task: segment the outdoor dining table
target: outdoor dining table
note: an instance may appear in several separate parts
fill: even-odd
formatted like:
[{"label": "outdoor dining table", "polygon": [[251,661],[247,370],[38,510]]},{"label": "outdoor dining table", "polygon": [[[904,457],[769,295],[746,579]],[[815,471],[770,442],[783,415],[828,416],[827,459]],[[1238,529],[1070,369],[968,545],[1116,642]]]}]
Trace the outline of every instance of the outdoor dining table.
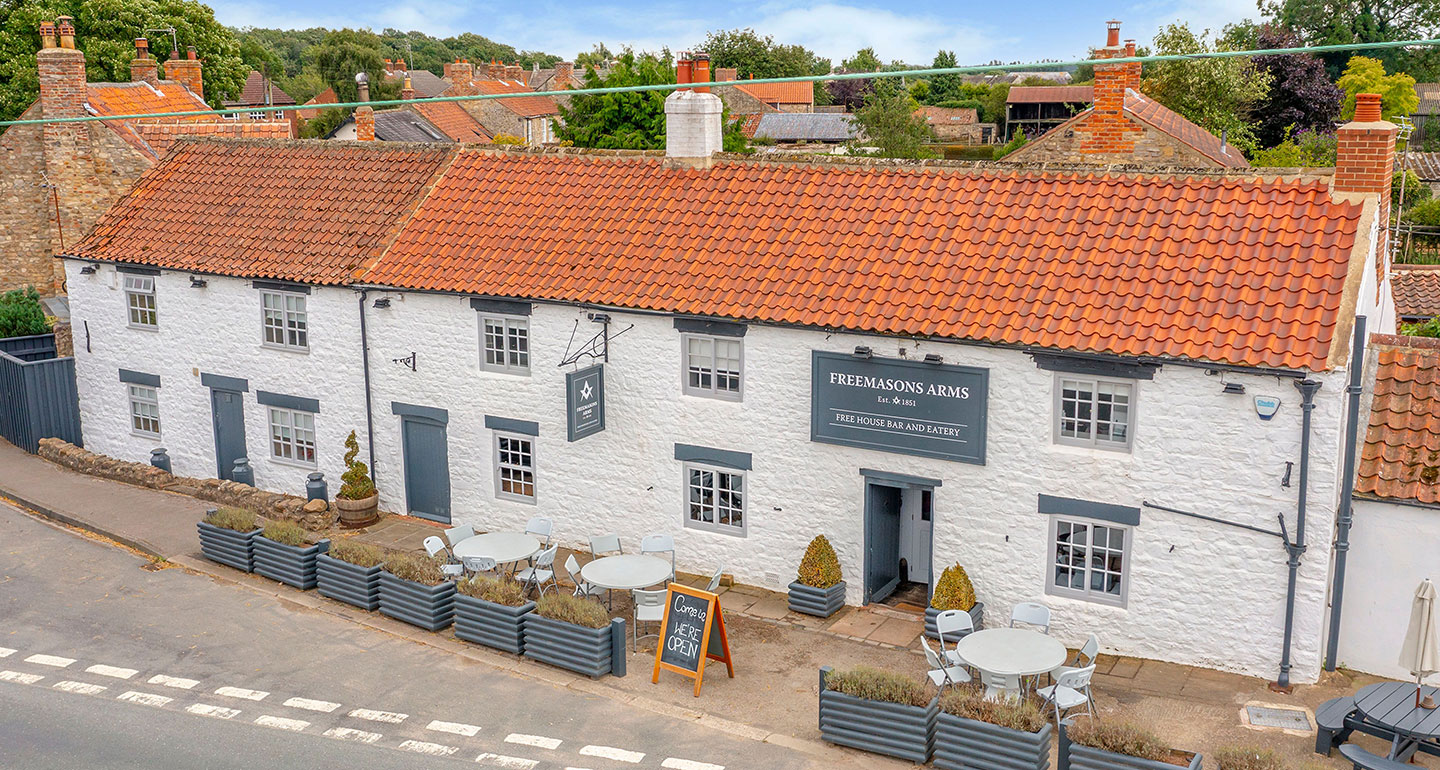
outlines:
[{"label": "outdoor dining table", "polygon": [[581,570],[582,579],[591,585],[607,589],[622,590],[642,589],[662,583],[670,578],[672,566],[669,560],[647,555],[635,554],[622,554],[598,558],[586,564]]},{"label": "outdoor dining table", "polygon": [[[1394,733],[1389,759],[1407,762],[1422,742],[1433,742],[1440,738],[1440,709],[1427,709],[1416,706],[1416,684],[1402,682],[1386,682],[1366,686],[1355,694],[1355,706],[1358,713],[1367,721]],[[1440,699],[1440,691],[1436,687],[1426,686],[1421,688],[1420,696]]]},{"label": "outdoor dining table", "polygon": [[1035,630],[1019,628],[993,628],[974,632],[960,639],[954,649],[966,663],[983,672],[1000,675],[1031,676],[1049,672],[1064,664],[1068,655],[1066,647],[1059,641]]},{"label": "outdoor dining table", "polygon": [[525,560],[539,552],[541,545],[539,540],[531,535],[515,532],[490,532],[465,538],[452,547],[455,558],[474,557],[487,557],[495,560],[496,564],[507,564]]}]

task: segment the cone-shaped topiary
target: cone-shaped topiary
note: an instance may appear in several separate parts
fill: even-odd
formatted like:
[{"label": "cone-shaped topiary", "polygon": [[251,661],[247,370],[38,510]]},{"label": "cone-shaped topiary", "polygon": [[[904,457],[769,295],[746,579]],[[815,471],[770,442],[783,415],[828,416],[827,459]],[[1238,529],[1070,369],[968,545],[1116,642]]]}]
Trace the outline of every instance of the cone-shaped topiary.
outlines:
[{"label": "cone-shaped topiary", "polygon": [[841,568],[835,551],[824,535],[818,535],[811,541],[799,566],[797,581],[803,585],[821,589],[827,589],[841,582],[842,576]]},{"label": "cone-shaped topiary", "polygon": [[357,459],[359,448],[356,434],[353,430],[346,439],[345,444],[347,451],[343,457],[348,469],[342,474],[342,484],[336,496],[348,500],[363,500],[376,494],[376,488],[369,474],[368,466]]},{"label": "cone-shaped topiary", "polygon": [[957,563],[944,569],[936,586],[931,603],[932,608],[943,611],[950,610],[970,611],[976,603],[974,588],[964,568]]}]

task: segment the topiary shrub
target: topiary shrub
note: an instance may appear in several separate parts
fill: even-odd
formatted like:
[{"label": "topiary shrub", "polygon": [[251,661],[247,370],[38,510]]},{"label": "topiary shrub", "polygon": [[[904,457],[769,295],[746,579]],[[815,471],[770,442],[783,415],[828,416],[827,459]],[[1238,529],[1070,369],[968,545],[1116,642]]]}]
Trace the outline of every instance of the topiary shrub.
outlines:
[{"label": "topiary shrub", "polygon": [[448,579],[441,570],[443,561],[438,558],[415,554],[398,554],[385,559],[385,569],[397,578],[430,586],[439,585]]},{"label": "topiary shrub", "polygon": [[364,568],[369,568],[382,563],[386,558],[386,552],[377,546],[348,539],[337,539],[332,541],[327,554],[332,558]]},{"label": "topiary shrub", "polygon": [[1066,728],[1066,734],[1071,741],[1079,745],[1110,752],[1155,761],[1167,761],[1172,755],[1171,750],[1154,735],[1148,731],[1126,723],[1104,722],[1092,719],[1078,720]]},{"label": "topiary shrub", "polygon": [[825,689],[862,699],[922,707],[927,706],[933,697],[929,687],[912,678],[896,673],[866,666],[858,666],[847,671],[835,671],[828,674],[825,680]]},{"label": "topiary shrub", "polygon": [[565,594],[552,594],[541,598],[536,603],[535,612],[542,617],[594,629],[604,628],[610,624],[608,613],[603,605],[595,601]]},{"label": "topiary shrub", "polygon": [[976,600],[973,585],[963,567],[957,563],[945,568],[936,586],[931,602],[931,607],[941,611],[954,610],[969,611],[976,605]]},{"label": "topiary shrub", "polygon": [[296,523],[288,520],[280,520],[267,523],[262,532],[262,536],[269,540],[289,546],[299,546],[304,545],[307,533],[305,529]]},{"label": "topiary shrub", "polygon": [[508,576],[497,577],[477,576],[469,580],[461,581],[456,587],[460,593],[489,602],[510,607],[521,607],[526,601],[521,584]]},{"label": "topiary shrub", "polygon": [[1286,770],[1286,765],[1274,751],[1252,747],[1230,747],[1219,750],[1216,755],[1219,770]]},{"label": "topiary shrub", "polygon": [[45,334],[51,330],[51,326],[44,314],[39,295],[34,287],[27,286],[0,294],[0,338],[4,338]]},{"label": "topiary shrub", "polygon": [[972,685],[953,688],[941,698],[940,709],[954,716],[979,721],[1029,733],[1037,732],[1047,725],[1049,717],[1034,698],[1019,700],[1004,698],[992,700],[984,698],[984,688]]},{"label": "topiary shrub", "polygon": [[819,534],[810,543],[800,563],[796,581],[803,585],[821,589],[827,589],[841,582],[843,578],[839,561],[835,551],[825,536]]},{"label": "topiary shrub", "polygon": [[342,475],[342,484],[336,496],[348,500],[363,500],[376,494],[376,489],[366,464],[358,460],[359,447],[355,431],[351,431],[344,444],[347,450],[343,458],[348,468]]},{"label": "topiary shrub", "polygon": [[204,521],[209,524],[216,527],[246,533],[250,532],[257,528],[258,522],[256,515],[252,512],[247,510],[233,507],[221,507],[207,514]]}]

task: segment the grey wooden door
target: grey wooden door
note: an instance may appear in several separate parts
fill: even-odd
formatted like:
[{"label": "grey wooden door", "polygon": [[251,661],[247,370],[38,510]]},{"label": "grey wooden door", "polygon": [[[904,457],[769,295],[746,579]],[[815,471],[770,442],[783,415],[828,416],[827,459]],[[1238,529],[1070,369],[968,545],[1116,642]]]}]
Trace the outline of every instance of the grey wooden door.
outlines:
[{"label": "grey wooden door", "polygon": [[902,492],[900,488],[871,483],[867,485],[865,519],[865,590],[867,602],[879,602],[888,597],[899,584],[900,536]]},{"label": "grey wooden door", "polygon": [[448,451],[445,425],[422,417],[402,416],[403,455],[407,510],[410,514],[435,521],[447,523],[451,522],[450,509],[450,480],[448,466]]},{"label": "grey wooden door", "polygon": [[215,441],[215,450],[217,465],[217,479],[232,480],[232,472],[236,459],[247,456],[244,426],[244,410],[242,393],[234,391],[211,388],[212,408],[212,422]]}]

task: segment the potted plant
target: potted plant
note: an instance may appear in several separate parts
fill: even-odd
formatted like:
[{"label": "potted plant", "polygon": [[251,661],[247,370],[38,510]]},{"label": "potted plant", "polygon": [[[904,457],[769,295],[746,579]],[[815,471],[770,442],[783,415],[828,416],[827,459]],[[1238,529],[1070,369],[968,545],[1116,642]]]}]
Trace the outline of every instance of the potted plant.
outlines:
[{"label": "potted plant", "polygon": [[848,671],[837,672],[828,667],[821,668],[819,710],[821,735],[825,741],[907,760],[918,764],[927,762],[931,758],[938,715],[938,702],[931,688],[911,678],[896,673],[860,666]]},{"label": "potted plant", "polygon": [[525,599],[522,586],[512,578],[505,576],[498,578],[478,576],[457,584],[454,621],[455,634],[458,638],[513,653],[522,653],[524,649],[522,630],[523,618],[535,608],[535,602]]},{"label": "potted plant", "polygon": [[316,561],[316,574],[318,591],[321,595],[372,611],[380,606],[380,577],[386,552],[375,546],[346,539],[339,539],[331,542],[328,552],[318,554]]},{"label": "potted plant", "polygon": [[611,620],[604,606],[593,600],[562,594],[553,594],[539,598],[533,610],[523,616],[523,652],[524,656],[595,678],[611,673],[624,676],[625,648],[625,625],[622,619]]},{"label": "potted plant", "polygon": [[1088,718],[1068,718],[1061,724],[1059,743],[1059,767],[1071,770],[1174,770],[1177,766],[1197,770],[1203,766],[1201,754],[1171,749],[1148,731],[1124,723],[1104,722]]},{"label": "potted plant", "polygon": [[986,700],[983,687],[955,687],[940,699],[934,749],[935,766],[947,770],[1044,770],[1048,767],[1053,729],[1046,713],[1033,698]]},{"label": "potted plant", "polygon": [[[974,630],[980,630],[982,626],[984,607],[983,603],[976,601],[973,585],[963,567],[957,563],[945,568],[935,586],[934,592],[925,614],[925,636],[934,639],[940,639],[936,626],[936,618],[941,611],[960,610],[969,612]],[[949,643],[957,640],[948,638]]]},{"label": "potted plant", "polygon": [[811,541],[800,563],[796,580],[789,585],[788,609],[792,611],[822,617],[830,617],[844,605],[846,588],[837,555],[826,537],[820,534]]},{"label": "potted plant", "polygon": [[292,521],[280,520],[267,523],[260,534],[254,541],[254,571],[261,575],[304,590],[315,588],[317,584],[317,556],[328,549],[330,541],[326,539],[312,544],[306,544],[308,534],[304,528]]},{"label": "potted plant", "polygon": [[365,463],[358,460],[359,448],[356,433],[352,430],[345,442],[346,452],[343,459],[348,468],[342,475],[342,485],[336,494],[334,502],[339,514],[341,525],[348,528],[356,528],[369,525],[378,518],[378,493]]},{"label": "potted plant", "polygon": [[203,555],[210,560],[247,572],[253,571],[253,542],[261,531],[255,513],[231,506],[208,510],[206,516],[197,524]]},{"label": "potted plant", "polygon": [[415,554],[403,554],[388,558],[380,575],[379,609],[381,613],[431,631],[437,631],[450,625],[453,620],[456,588],[440,569],[443,562],[437,558]]}]

